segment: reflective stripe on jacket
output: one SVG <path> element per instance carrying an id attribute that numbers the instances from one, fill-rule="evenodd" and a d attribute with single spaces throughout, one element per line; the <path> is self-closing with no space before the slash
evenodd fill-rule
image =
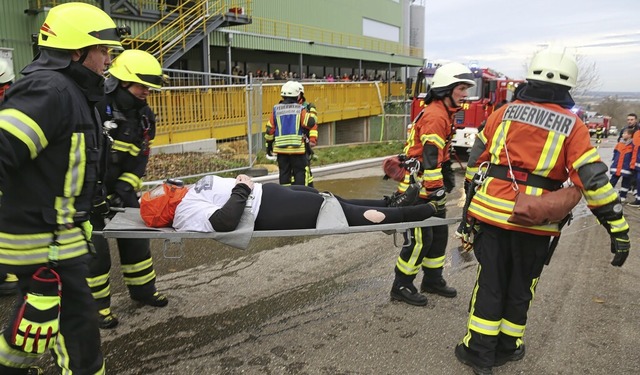
<path id="1" fill-rule="evenodd" d="M 42 70 L 32 72 L 16 82 L 8 93 L 7 99 L 0 107 L 0 189 L 3 193 L 0 205 L 0 264 L 41 264 L 50 244 L 54 241 L 54 233 L 68 237 L 59 248 L 61 260 L 76 257 L 87 253 L 87 242 L 76 224 L 88 220 L 100 172 L 99 166 L 100 150 L 103 142 L 98 113 L 75 81 L 64 73 L 53 70 Z"/>
<path id="2" fill-rule="evenodd" d="M 125 88 L 119 87 L 112 92 L 107 94 L 105 103 L 99 103 L 100 107 L 107 107 L 102 109 L 103 120 L 114 120 L 118 126 L 109 132 L 114 141 L 109 154 L 107 172 L 104 183 L 108 195 L 116 191 L 116 182 L 121 181 L 129 184 L 134 191 L 139 191 L 142 185 L 142 179 L 145 175 L 150 153 L 150 148 L 156 135 L 156 121 L 155 114 L 145 101 L 136 98 Z"/>
<path id="3" fill-rule="evenodd" d="M 623 175 L 631 175 L 631 167 L 630 169 L 633 146 L 632 141 L 626 142 L 622 141 L 617 143 L 614 149 L 610 170 L 610 174 L 619 176 Z"/>
<path id="4" fill-rule="evenodd" d="M 265 136 L 266 142 L 273 142 L 273 151 L 278 154 L 304 154 L 306 153 L 304 136 L 315 126 L 315 121 L 302 105 L 297 103 L 285 101 L 274 106 L 272 115 L 267 125 L 267 130 Z"/>
<path id="5" fill-rule="evenodd" d="M 423 162 L 423 152 L 425 144 L 430 144 L 435 145 L 438 149 L 438 158 L 437 167 L 432 169 L 426 169 L 417 175 L 423 179 L 422 188 L 419 195 L 424 198 L 428 195 L 427 190 L 433 191 L 444 186 L 441 166 L 442 162 L 449 160 L 450 141 L 453 130 L 452 125 L 454 113 L 458 110 L 451 108 L 447 109 L 443 101 L 437 100 L 426 106 L 422 115 L 419 119 L 412 127 L 405 145 L 404 154 L 411 158 L 416 158 Z M 409 185 L 410 181 L 410 174 L 406 172 L 404 181 L 399 184 L 398 191 L 405 191 Z"/>
<path id="6" fill-rule="evenodd" d="M 554 104 L 545 104 L 517 101 L 500 108 L 489 117 L 485 127 L 478 136 L 479 141 L 474 147 L 485 147 L 475 165 L 467 168 L 475 168 L 485 161 L 495 164 L 508 166 L 507 151 L 511 165 L 539 176 L 558 181 L 566 181 L 569 177 L 573 183 L 582 189 L 589 208 L 599 207 L 615 201 L 618 197 L 609 183 L 595 190 L 586 190 L 578 174 L 579 168 L 592 163 L 602 163 L 598 152 L 591 144 L 587 128 L 577 116 L 568 110 Z M 469 207 L 468 214 L 479 220 L 502 228 L 542 235 L 558 235 L 558 224 L 553 224 L 530 227 L 518 226 L 507 221 L 513 210 L 516 194 L 511 181 L 488 177 L 476 193 Z M 535 195 L 541 195 L 545 189 L 519 184 L 519 192 Z"/>

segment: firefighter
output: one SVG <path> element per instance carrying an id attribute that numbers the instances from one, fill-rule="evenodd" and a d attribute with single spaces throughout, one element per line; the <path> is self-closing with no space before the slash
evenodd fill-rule
<path id="1" fill-rule="evenodd" d="M 488 164 L 484 179 L 477 188 L 468 208 L 469 221 L 475 220 L 477 230 L 473 246 L 478 263 L 477 278 L 471 299 L 466 334 L 454 350 L 458 360 L 471 367 L 476 374 L 492 374 L 492 367 L 522 359 L 525 354 L 523 339 L 526 327 L 528 311 L 544 265 L 552 252 L 554 242 L 551 238 L 559 235 L 562 223 L 546 223 L 535 226 L 513 224 L 513 214 L 516 194 L 540 195 L 545 192 L 559 189 L 568 178 L 580 189 L 589 207 L 610 236 L 613 266 L 619 267 L 624 264 L 630 248 L 629 227 L 623 215 L 621 203 L 607 176 L 607 167 L 591 144 L 588 130 L 581 120 L 570 110 L 575 104 L 568 90 L 576 85 L 578 69 L 575 59 L 563 50 L 544 49 L 536 54 L 529 65 L 526 86 L 517 93 L 516 100 L 504 106 L 490 116 L 485 127 L 476 139 L 469 156 L 468 169 L 483 169 Z"/>
<path id="2" fill-rule="evenodd" d="M 439 209 L 435 216 L 443 218 L 447 215 L 445 207 L 447 193 L 453 190 L 455 184 L 450 159 L 450 142 L 454 132 L 453 117 L 461 108 L 461 104 L 467 95 L 467 90 L 475 85 L 471 70 L 459 63 L 450 63 L 439 67 L 435 72 L 432 83 L 425 99 L 426 106 L 415 124 L 411 129 L 404 152 L 408 158 L 417 158 L 422 164 L 417 177 L 422 183 L 416 204 L 424 204 L 435 201 Z M 420 292 L 434 293 L 451 299 L 457 295 L 457 291 L 448 285 L 443 277 L 443 269 L 448 238 L 448 227 L 444 225 L 435 227 L 413 228 L 409 237 L 404 239 L 407 245 L 402 248 L 395 267 L 395 277 L 390 294 L 392 299 L 418 306 L 427 305 L 427 297 L 418 292 L 413 282 L 421 268 L 424 272 Z M 398 185 L 398 192 L 404 193 L 412 186 L 411 175 L 407 172 L 403 181 Z"/>
<path id="3" fill-rule="evenodd" d="M 640 173 L 638 173 L 638 169 L 640 169 L 640 126 L 637 115 L 634 113 L 627 114 L 627 128 L 632 131 L 632 139 L 633 149 L 630 166 L 631 170 L 631 179 L 630 190 L 635 195 L 635 199 L 633 199 L 629 206 L 634 207 L 640 207 Z"/>
<path id="4" fill-rule="evenodd" d="M 595 130 L 596 140 L 596 144 L 600 144 L 602 141 L 603 136 L 604 138 L 604 125 L 599 123 L 596 126 L 596 132 Z"/>
<path id="5" fill-rule="evenodd" d="M 0 57 L 0 103 L 2 103 L 4 97 L 4 93 L 9 89 L 15 77 L 12 65 L 10 61 Z M 7 274 L 3 272 L 0 272 L 0 296 L 14 296 L 18 289 L 17 286 L 17 277 L 12 274 Z"/>
<path id="6" fill-rule="evenodd" d="M 302 105 L 298 103 L 300 91 L 300 84 L 294 81 L 288 81 L 281 88 L 282 101 L 273 107 L 273 112 L 266 126 L 265 138 L 267 145 L 267 155 L 276 152 L 279 170 L 279 183 L 286 186 L 291 185 L 305 185 L 305 177 L 308 164 L 305 142 L 305 133 L 308 133 L 309 146 L 315 147 L 317 137 L 317 126 L 314 118 Z"/>
<path id="7" fill-rule="evenodd" d="M 626 200 L 631 183 L 631 170 L 630 166 L 633 149 L 632 137 L 634 131 L 626 127 L 623 131 L 621 140 L 616 145 L 613 151 L 613 155 L 611 165 L 609 170 L 610 176 L 610 182 L 614 189 L 622 176 L 621 187 L 618 194 L 621 200 Z"/>
<path id="8" fill-rule="evenodd" d="M 305 133 L 305 145 L 307 160 L 307 165 L 305 171 L 305 185 L 313 188 L 313 176 L 311 170 L 311 162 L 314 156 L 314 152 L 309 140 L 314 136 L 317 140 L 318 130 L 316 125 L 316 129 L 312 129 Z M 303 105 L 304 107 L 313 119 L 316 124 L 317 125 L 317 111 L 316 107 L 313 103 L 307 102 L 304 93 L 304 87 L 301 83 L 297 82 L 299 87 L 299 92 L 298 103 Z"/>
<path id="9" fill-rule="evenodd" d="M 106 199 L 98 203 L 92 215 L 91 220 L 95 230 L 102 230 L 105 225 L 105 216 L 112 207 L 139 207 L 137 192 L 141 189 L 142 183 L 149 157 L 151 144 L 155 136 L 155 116 L 146 100 L 150 89 L 160 89 L 162 82 L 162 69 L 160 63 L 148 52 L 137 50 L 126 50 L 117 57 L 108 71 L 109 75 L 105 85 L 106 100 L 98 106 L 106 122 L 112 125 L 109 134 L 113 143 L 107 157 L 107 172 L 103 182 Z M 148 306 L 163 307 L 169 303 L 167 297 L 156 290 L 156 274 L 154 270 L 148 239 L 117 239 L 118 250 L 124 282 L 127 286 L 132 299 Z M 93 236 L 97 256 L 91 264 L 91 272 L 88 282 L 98 306 L 98 314 L 101 328 L 106 329 L 114 328 L 119 322 L 109 307 L 111 298 L 109 273 L 111 266 L 111 260 L 108 242 L 103 236 Z"/>
<path id="10" fill-rule="evenodd" d="M 100 345 L 100 334 L 95 313 L 96 305 L 86 281 L 89 271 L 91 228 L 89 224 L 89 215 L 101 171 L 99 161 L 104 141 L 94 105 L 104 97 L 102 74 L 111 62 L 110 49 L 121 48 L 120 37 L 123 31 L 102 9 L 84 3 L 66 3 L 50 9 L 39 31 L 38 39 L 39 53 L 34 60 L 22 70 L 23 77 L 9 89 L 0 110 L 0 271 L 16 273 L 20 292 L 25 297 L 16 308 L 0 338 L 0 374 L 37 374 L 42 369 L 30 368 L 45 351 L 51 351 L 62 374 L 105 374 L 105 367 Z M 34 286 L 41 287 L 45 280 L 35 278 L 46 270 L 50 284 L 61 288 L 61 294 L 40 299 Z M 36 314 L 42 304 L 46 309 Z M 56 314 L 53 319 L 49 319 L 52 312 Z"/>

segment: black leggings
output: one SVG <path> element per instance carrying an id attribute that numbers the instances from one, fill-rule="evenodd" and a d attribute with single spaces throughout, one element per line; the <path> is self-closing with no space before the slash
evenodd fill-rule
<path id="1" fill-rule="evenodd" d="M 293 186 L 285 187 L 272 183 L 262 184 L 263 188 L 261 206 L 254 225 L 255 230 L 311 229 L 315 228 L 319 211 L 324 199 L 315 188 L 304 186 Z M 355 199 L 351 200 L 341 198 L 336 196 L 342 207 L 349 226 L 355 226 L 420 221 L 431 217 L 434 212 L 431 206 L 424 205 L 401 207 L 387 207 L 384 200 Z M 379 222 L 373 222 L 364 217 L 364 213 L 369 210 L 375 210 L 384 214 L 384 219 Z"/>

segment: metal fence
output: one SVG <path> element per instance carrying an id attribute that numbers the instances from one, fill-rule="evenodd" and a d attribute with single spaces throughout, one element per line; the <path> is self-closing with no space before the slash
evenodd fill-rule
<path id="1" fill-rule="evenodd" d="M 219 173 L 245 169 L 255 163 L 258 152 L 262 147 L 262 82 L 250 82 L 250 77 L 165 69 L 167 82 L 162 90 L 149 97 L 149 104 L 156 114 L 157 120 L 156 139 L 169 138 L 168 146 L 152 147 L 152 154 L 147 169 L 147 184 L 154 185 L 166 177 L 192 178 L 214 172 Z"/>
<path id="2" fill-rule="evenodd" d="M 280 89 L 283 82 L 267 82 L 252 80 L 251 76 L 237 76 L 168 69 L 164 69 L 168 81 L 162 89 L 154 92 L 148 97 L 149 104 L 157 115 L 156 138 L 147 170 L 147 185 L 154 185 L 163 179 L 170 177 L 186 179 L 212 173 L 216 174 L 241 170 L 254 166 L 258 153 L 264 146 L 263 136 L 264 124 L 271 114 L 272 106 L 280 100 Z M 383 93 L 387 87 L 382 82 L 304 82 L 306 98 L 318 106 L 320 127 L 330 124 L 335 127 L 334 144 L 405 140 L 408 121 L 408 103 L 399 98 L 394 102 L 386 102 Z M 358 118 L 367 118 L 366 125 L 353 123 Z M 402 92 L 400 85 L 395 91 Z"/>

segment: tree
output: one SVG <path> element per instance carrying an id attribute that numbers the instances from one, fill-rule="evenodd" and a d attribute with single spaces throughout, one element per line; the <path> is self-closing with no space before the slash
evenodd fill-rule
<path id="1" fill-rule="evenodd" d="M 611 121 L 612 125 L 616 126 L 619 130 L 626 126 L 626 119 L 628 114 L 633 113 L 640 115 L 640 106 L 638 102 L 621 99 L 615 96 L 604 97 L 601 102 L 596 105 L 594 109 L 599 113 L 611 117 Z"/>
<path id="2" fill-rule="evenodd" d="M 579 54 L 575 56 L 578 69 L 578 78 L 575 87 L 571 90 L 572 96 L 584 96 L 587 92 L 598 90 L 601 86 L 600 76 L 595 61 L 591 61 L 583 55 Z"/>

